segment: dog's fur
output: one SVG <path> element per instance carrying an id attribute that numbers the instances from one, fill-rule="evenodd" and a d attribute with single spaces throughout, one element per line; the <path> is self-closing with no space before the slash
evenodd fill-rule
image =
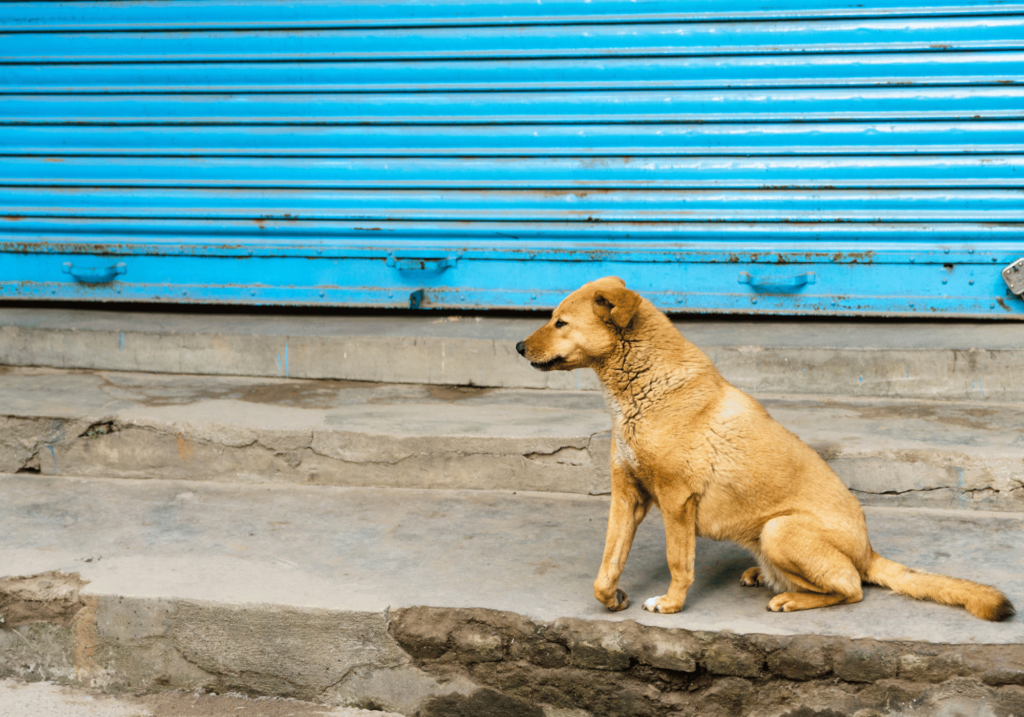
<path id="1" fill-rule="evenodd" d="M 516 347 L 538 370 L 594 369 L 601 381 L 614 426 L 611 455 L 612 495 L 604 556 L 594 587 L 595 597 L 610 610 L 623 610 L 630 602 L 617 585 L 636 530 L 653 502 L 664 515 L 671 583 L 666 594 L 646 601 L 642 607 L 653 612 L 670 613 L 681 611 L 694 576 L 695 536 L 732 540 L 753 553 L 759 566 L 748 569 L 741 577 L 742 585 L 768 585 L 778 593 L 768 604 L 769 610 L 787 612 L 861 601 L 863 581 L 885 586 L 905 595 L 963 607 L 980 618 L 997 621 L 1014 615 L 1012 603 L 997 589 L 974 582 L 915 571 L 878 555 L 869 544 L 864 514 L 857 500 L 816 452 L 775 421 L 756 400 L 726 382 L 706 356 L 677 331 L 666 316 L 613 276 L 581 286 L 557 307 L 548 323 Z"/>

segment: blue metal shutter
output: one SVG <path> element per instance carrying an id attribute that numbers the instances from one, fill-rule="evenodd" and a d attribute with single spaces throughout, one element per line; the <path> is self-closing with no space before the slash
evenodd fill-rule
<path id="1" fill-rule="evenodd" d="M 989 2 L 788 0 L 576 1 L 278 2 L 274 0 L 184 0 L 169 2 L 3 2 L 0 12 L 0 299 L 66 299 L 408 307 L 549 307 L 585 280 L 615 273 L 663 307 L 675 311 L 1024 317 L 1024 301 L 1008 293 L 999 270 L 1024 254 L 1024 5 Z"/>

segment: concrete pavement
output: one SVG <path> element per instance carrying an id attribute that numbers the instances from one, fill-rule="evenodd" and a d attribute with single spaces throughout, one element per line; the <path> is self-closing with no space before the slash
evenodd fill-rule
<path id="1" fill-rule="evenodd" d="M 295 700 L 268 697 L 252 698 L 241 695 L 217 695 L 201 693 L 169 692 L 144 696 L 122 695 L 112 696 L 98 691 L 43 682 L 28 683 L 0 679 L 0 717 L 398 717 L 391 713 L 350 708 L 326 708 L 322 705 Z"/>
<path id="2" fill-rule="evenodd" d="M 590 587 L 601 556 L 607 497 L 510 492 L 311 487 L 7 475 L 0 479 L 0 575 L 37 577 L 0 580 L 0 608 L 7 625 L 0 633 L 0 676 L 69 681 L 114 691 L 180 688 L 282 695 L 338 706 L 378 706 L 406 715 L 462 714 L 452 704 L 492 705 L 478 714 L 584 714 L 667 714 L 718 688 L 700 675 L 741 680 L 727 688 L 745 694 L 762 682 L 767 694 L 797 679 L 810 705 L 837 684 L 897 683 L 921 700 L 952 680 L 968 680 L 994 705 L 1024 684 L 1024 622 L 985 623 L 958 609 L 908 599 L 871 587 L 860 604 L 789 614 L 766 612 L 769 591 L 738 585 L 751 557 L 730 544 L 699 541 L 696 580 L 683 613 L 662 616 L 639 610 L 643 598 L 662 593 L 668 581 L 662 528 L 656 512 L 641 527 L 621 584 L 634 602 L 628 610 L 610 614 L 594 601 Z M 1018 514 L 868 508 L 874 549 L 910 566 L 996 584 L 1020 604 L 1024 591 L 1019 562 L 1024 526 Z M 507 684 L 508 670 L 520 670 L 534 692 Z M 569 693 L 537 694 L 540 682 Z M 615 685 L 626 696 L 616 702 L 604 691 Z M 503 700 L 526 711 L 493 711 Z M 580 684 L 588 685 L 586 695 L 570 698 Z"/>

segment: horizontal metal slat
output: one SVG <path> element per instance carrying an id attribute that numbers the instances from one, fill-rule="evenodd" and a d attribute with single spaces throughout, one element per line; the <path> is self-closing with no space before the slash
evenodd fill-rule
<path id="1" fill-rule="evenodd" d="M 196 83 L 196 67 L 191 63 L 60 65 L 0 65 L 0 94 L 17 94 L 262 93 L 423 92 L 648 90 L 715 89 L 985 85 L 1024 83 L 1024 52 L 947 52 L 943 53 L 851 54 L 778 57 L 767 63 L 763 57 L 671 58 L 623 58 L 580 60 L 527 60 L 515 62 L 472 61 L 408 62 L 321 62 L 299 63 L 265 62 L 213 63 L 203 67 L 203 83 Z"/>
<path id="2" fill-rule="evenodd" d="M 452 2 L 406 3 L 339 2 L 302 0 L 282 3 L 277 0 L 214 1 L 197 3 L 179 0 L 138 3 L 7 2 L 1 24 L 7 32 L 200 30 L 241 28 L 250 29 L 349 28 L 367 27 L 577 24 L 584 21 L 608 23 L 770 19 L 879 16 L 910 17 L 1024 13 L 1024 5 L 993 3 L 989 0 L 959 0 L 944 2 L 934 0 L 925 6 L 908 6 L 905 0 L 878 0 L 851 5 L 841 0 L 820 0 L 811 8 L 799 0 L 775 0 L 769 4 L 747 0 L 724 5 L 716 0 L 634 0 L 625 14 L 621 2 L 596 0 L 546 1 L 542 12 L 531 2 L 478 2 L 466 0 Z"/>
<path id="3" fill-rule="evenodd" d="M 387 191 L 207 190 L 95 189 L 70 193 L 48 187 L 30 188 L 0 187 L 0 220 L 38 218 L 175 219 L 236 219 L 295 221 L 452 221 L 679 222 L 938 222 L 991 221 L 1024 223 L 1024 190 L 767 191 L 498 191 Z"/>
<path id="4" fill-rule="evenodd" d="M 599 275 L 616 273 L 659 305 L 671 311 L 697 311 L 911 315 L 923 309 L 946 315 L 1024 318 L 1024 304 L 1006 295 L 996 264 L 981 265 L 981 260 L 1000 259 L 1003 255 L 982 250 L 972 255 L 973 262 L 948 270 L 940 263 L 946 258 L 959 262 L 958 253 L 916 265 L 906 264 L 908 252 L 871 245 L 851 247 L 838 244 L 832 251 L 807 253 L 766 251 L 763 257 L 754 254 L 739 260 L 735 251 L 695 251 L 633 252 L 627 255 L 600 247 L 587 251 L 549 251 L 529 262 L 513 251 L 489 251 L 484 257 L 467 252 L 452 269 L 428 277 L 416 272 L 402 272 L 388 266 L 380 249 L 361 256 L 319 257 L 316 262 L 295 254 L 238 256 L 143 255 L 130 257 L 126 272 L 108 284 L 86 285 L 72 281 L 60 268 L 66 263 L 94 266 L 110 258 L 84 256 L 71 247 L 69 252 L 31 255 L 15 252 L 0 252 L 0 265 L 11 272 L 0 277 L 0 299 L 64 299 L 94 301 L 168 301 L 246 304 L 311 304 L 408 308 L 414 291 L 422 308 L 550 308 L 581 283 Z M 794 274 L 812 270 L 818 281 L 796 292 L 759 291 L 738 281 L 740 272 L 756 270 L 778 273 L 780 263 Z M 261 282 L 269 271 L 280 279 L 275 284 Z M 543 288 L 534 287 L 539 272 L 547 281 Z M 926 259 L 927 249 L 912 254 Z"/>
<path id="5" fill-rule="evenodd" d="M 620 256 L 622 261 L 696 261 L 684 252 L 706 250 L 718 241 L 748 258 L 759 251 L 756 242 L 762 242 L 764 251 L 796 251 L 800 242 L 826 242 L 805 250 L 820 253 L 819 261 L 827 261 L 837 241 L 866 249 L 873 244 L 892 243 L 922 251 L 962 243 L 1013 262 L 1024 238 L 1024 224 L 1015 222 L 937 223 L 790 223 L 756 222 L 741 223 L 555 222 L 302 222 L 268 219 L 234 220 L 145 220 L 27 218 L 0 222 L 0 250 L 39 253 L 72 251 L 106 255 L 180 254 L 201 256 L 294 255 L 301 256 L 351 255 L 353 248 L 378 256 L 390 251 L 455 252 L 482 252 L 481 257 L 515 248 L 521 259 L 542 258 L 555 261 L 579 261 L 596 252 Z M 652 260 L 637 251 L 680 252 Z M 901 258 L 906 263 L 914 263 L 912 252 Z"/>
<path id="6" fill-rule="evenodd" d="M 1024 151 L 1024 122 L 997 121 L 948 123 L 939 121 L 890 123 L 799 123 L 603 125 L 420 126 L 161 127 L 49 126 L 0 126 L 0 155 L 244 156 L 315 157 L 366 156 L 413 157 L 422 156 L 634 156 L 741 155 L 960 154 L 1018 154 Z"/>
<path id="7" fill-rule="evenodd" d="M 1024 158 L 1020 155 L 837 157 L 687 157 L 515 158 L 405 158 L 298 159 L 194 158 L 87 158 L 9 157 L 0 162 L 0 186 L 119 187 L 334 188 L 426 189 L 655 188 L 669 189 L 734 188 L 887 188 L 920 187 L 1009 188 L 1024 187 Z"/>
<path id="8" fill-rule="evenodd" d="M 392 94 L 224 95 L 10 95 L 0 103 L 0 124 L 48 125 L 96 125 L 245 124 L 253 125 L 350 124 L 495 124 L 707 122 L 915 121 L 920 120 L 1024 120 L 1024 86 L 999 87 L 772 90 L 637 92 Z"/>
<path id="9" fill-rule="evenodd" d="M 162 62 L 325 61 L 442 60 L 665 56 L 777 55 L 823 53 L 984 50 L 1024 50 L 1024 16 L 984 16 L 894 20 L 882 19 L 756 22 L 521 27 L 511 33 L 508 28 L 418 28 L 402 30 L 329 30 L 276 32 L 114 33 L 84 33 L 0 34 L 0 62 L 30 64 L 57 63 Z"/>

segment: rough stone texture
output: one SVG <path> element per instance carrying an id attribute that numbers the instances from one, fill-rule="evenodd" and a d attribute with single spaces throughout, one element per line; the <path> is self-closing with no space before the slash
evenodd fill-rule
<path id="1" fill-rule="evenodd" d="M 68 627 L 85 605 L 78 593 L 86 583 L 76 574 L 68 574 L 57 571 L 49 571 L 37 575 L 0 577 L 0 627 L 14 628 L 24 624 L 39 622 L 45 622 Z"/>
<path id="2" fill-rule="evenodd" d="M 728 675 L 740 677 L 755 677 L 760 676 L 765 657 L 757 651 L 752 649 L 741 640 L 732 640 L 727 636 L 716 641 L 705 650 L 704 665 L 710 674 L 721 675 Z"/>
<path id="3" fill-rule="evenodd" d="M 593 392 L 504 390 L 316 381 L 55 371 L 47 369 L 8 369 L 0 374 L 0 463 L 2 470 L 90 476 L 330 485 L 531 490 L 598 494 L 609 489 L 610 422 L 601 397 Z M 1017 511 L 1024 508 L 1024 416 L 1017 405 L 824 398 L 761 397 L 773 416 L 819 451 L 865 505 Z"/>
<path id="4" fill-rule="evenodd" d="M 399 713 L 363 710 L 349 707 L 330 708 L 317 703 L 267 696 L 252 697 L 234 693 L 225 695 L 180 691 L 169 691 L 152 694 L 106 694 L 94 689 L 43 682 L 29 683 L 11 679 L 0 679 L 0 717 L 405 717 Z"/>
<path id="5" fill-rule="evenodd" d="M 415 315 L 284 316 L 280 315 L 136 312 L 109 310 L 0 308 L 0 364 L 158 372 L 352 380 L 520 388 L 597 389 L 592 372 L 535 372 L 517 355 L 513 346 L 548 319 L 546 313 L 522 318 L 424 313 Z M 940 331 L 930 322 L 798 318 L 743 320 L 708 317 L 676 320 L 680 331 L 710 355 L 726 377 L 745 390 L 770 393 L 1015 401 L 1024 400 L 1024 387 L 1019 380 L 1024 361 L 1024 338 L 1007 323 L 943 321 Z"/>
<path id="6" fill-rule="evenodd" d="M 337 685 L 326 691 L 324 701 L 329 704 L 352 705 L 375 710 L 385 710 L 404 715 L 413 715 L 425 704 L 436 699 L 456 695 L 469 696 L 481 688 L 466 677 L 460 676 L 450 680 L 442 681 L 411 665 L 404 665 L 392 668 L 359 667 L 354 669 Z"/>
<path id="7" fill-rule="evenodd" d="M 225 606 L 180 602 L 170 635 L 171 642 L 184 658 L 204 671 L 217 677 L 220 688 L 311 699 L 339 682 L 355 667 L 369 665 L 380 668 L 390 668 L 404 664 L 409 659 L 387 636 L 386 620 L 383 614 L 294 609 L 272 606 Z"/>
<path id="8" fill-rule="evenodd" d="M 413 607 L 382 613 L 299 609 L 272 605 L 225 605 L 173 599 L 84 596 L 85 605 L 68 626 L 62 617 L 0 629 L 0 676 L 91 686 L 112 693 L 182 689 L 298 697 L 327 705 L 389 711 L 409 717 L 469 716 L 610 717 L 701 715 L 775 717 L 922 716 L 937 714 L 1010 716 L 1024 708 L 1024 644 L 976 645 L 765 635 L 681 630 L 626 621 L 559 619 L 545 622 L 514 613 L 480 609 Z M 569 660 L 549 660 L 552 654 L 569 655 Z"/>
<path id="9" fill-rule="evenodd" d="M 831 655 L 828 649 L 828 643 L 820 638 L 810 636 L 792 640 L 767 656 L 767 668 L 774 674 L 791 680 L 807 680 L 823 676 L 831 670 Z"/>
<path id="10" fill-rule="evenodd" d="M 834 673 L 842 679 L 851 682 L 872 682 L 896 676 L 900 663 L 895 653 L 886 646 L 868 641 L 860 641 L 838 646 L 833 654 L 832 663 Z"/>
<path id="11" fill-rule="evenodd" d="M 495 692 L 452 694 L 439 703 L 453 714 L 507 714 L 502 710 L 519 708 L 526 715 L 531 705 L 549 710 L 574 709 L 601 716 L 666 715 L 756 715 L 760 717 L 855 717 L 946 714 L 981 715 L 1019 715 L 1024 690 L 1018 685 L 995 687 L 980 677 L 995 666 L 1024 657 L 1024 646 L 965 646 L 818 638 L 814 636 L 783 638 L 702 632 L 668 635 L 672 631 L 626 622 L 559 620 L 548 624 L 525 621 L 518 615 L 496 612 L 419 607 L 392 612 L 391 633 L 399 644 L 423 656 L 424 634 L 432 645 L 442 644 L 442 630 L 451 628 L 441 655 L 413 658 L 419 667 L 440 679 L 466 678 Z M 538 644 L 556 645 L 573 651 L 573 665 L 544 666 L 512 654 L 507 661 L 482 663 L 464 659 L 457 634 L 465 625 L 485 626 L 524 646 L 522 654 L 543 654 Z M 677 670 L 651 665 L 649 646 L 667 638 L 703 646 L 690 669 Z M 720 674 L 724 666 L 731 671 L 748 670 L 749 677 Z M 584 660 L 576 660 L 576 649 L 585 645 Z"/>

